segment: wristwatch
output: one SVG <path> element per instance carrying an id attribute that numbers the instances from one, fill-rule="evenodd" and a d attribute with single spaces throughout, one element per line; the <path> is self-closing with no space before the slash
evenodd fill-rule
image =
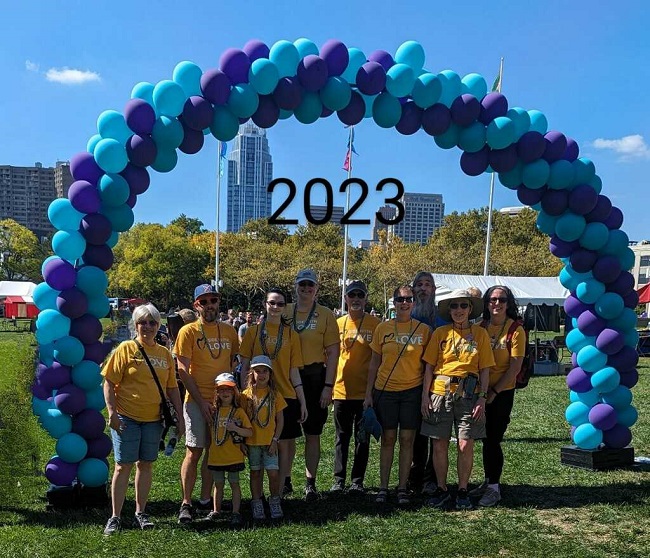
<path id="1" fill-rule="evenodd" d="M 279 438 L 274 436 L 272 439 L 272 441 L 275 441 L 276 443 L 279 442 Z"/>
<path id="2" fill-rule="evenodd" d="M 484 391 L 480 391 L 482 392 L 478 392 L 478 398 L 487 398 L 487 393 Z"/>

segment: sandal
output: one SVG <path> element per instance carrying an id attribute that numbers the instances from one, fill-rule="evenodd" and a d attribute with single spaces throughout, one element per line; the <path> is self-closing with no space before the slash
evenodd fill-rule
<path id="1" fill-rule="evenodd" d="M 408 489 L 404 488 L 398 488 L 397 493 L 397 499 L 398 505 L 407 505 L 411 503 L 411 495 Z"/>
<path id="2" fill-rule="evenodd" d="M 386 503 L 388 496 L 388 491 L 389 490 L 381 488 L 378 492 L 375 499 L 375 503 L 382 504 Z"/>

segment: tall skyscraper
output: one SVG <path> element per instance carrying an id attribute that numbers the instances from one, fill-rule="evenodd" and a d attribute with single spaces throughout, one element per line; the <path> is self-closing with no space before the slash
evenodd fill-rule
<path id="1" fill-rule="evenodd" d="M 405 193 L 402 198 L 402 203 L 405 209 L 404 219 L 393 227 L 394 234 L 403 240 L 408 243 L 416 243 L 425 244 L 434 232 L 442 226 L 444 215 L 444 206 L 442 194 L 409 193 Z"/>
<path id="2" fill-rule="evenodd" d="M 380 221 L 375 214 L 373 225 L 372 234 L 372 240 L 376 242 L 379 240 L 379 231 L 384 230 L 388 231 L 388 226 Z M 393 220 L 396 215 L 396 207 L 392 205 L 386 205 L 380 207 L 378 211 L 384 219 L 389 220 Z"/>
<path id="3" fill-rule="evenodd" d="M 227 220 L 227 232 L 237 232 L 248 220 L 270 217 L 272 209 L 272 195 L 266 190 L 273 177 L 273 165 L 265 129 L 260 128 L 250 121 L 240 126 L 238 134 L 234 140 L 232 149 L 228 155 Z"/>
<path id="4" fill-rule="evenodd" d="M 70 169 L 70 163 L 67 161 L 57 161 L 54 170 L 54 179 L 56 195 L 59 198 L 67 197 L 69 188 L 74 181 Z"/>

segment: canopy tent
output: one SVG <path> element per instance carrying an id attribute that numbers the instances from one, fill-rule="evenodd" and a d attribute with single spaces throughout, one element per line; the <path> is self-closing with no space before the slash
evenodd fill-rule
<path id="1" fill-rule="evenodd" d="M 0 300 L 10 296 L 16 296 L 23 297 L 26 302 L 33 302 L 32 294 L 36 286 L 35 283 L 27 281 L 0 281 Z"/>
<path id="2" fill-rule="evenodd" d="M 11 319 L 18 318 L 26 318 L 30 319 L 38 316 L 39 311 L 33 302 L 30 297 L 13 296 L 9 296 L 4 299 L 4 316 Z"/>
<path id="3" fill-rule="evenodd" d="M 650 303 L 650 283 L 648 283 L 643 286 L 637 290 L 637 292 L 639 296 L 639 304 L 646 304 Z"/>

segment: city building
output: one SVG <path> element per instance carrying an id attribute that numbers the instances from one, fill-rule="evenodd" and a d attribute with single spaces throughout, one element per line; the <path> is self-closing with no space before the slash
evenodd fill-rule
<path id="1" fill-rule="evenodd" d="M 268 192 L 267 187 L 273 176 L 272 158 L 270 153 L 266 131 L 250 121 L 240 126 L 239 131 L 233 142 L 231 151 L 227 155 L 228 162 L 227 171 L 227 232 L 237 232 L 248 221 L 252 219 L 268 218 L 272 211 L 272 195 Z"/>
<path id="2" fill-rule="evenodd" d="M 384 224 L 378 218 L 376 214 L 373 221 L 372 238 L 374 242 L 379 242 L 379 231 L 384 230 L 388 232 L 388 225 Z M 396 207 L 392 205 L 386 205 L 379 208 L 378 212 L 384 219 L 389 220 L 393 220 L 396 215 Z"/>
<path id="3" fill-rule="evenodd" d="M 344 208 L 341 206 L 332 206 L 332 213 L 329 219 L 325 221 L 327 210 L 327 206 L 310 205 L 310 212 L 312 220 L 322 224 L 331 223 L 340 225 L 344 214 Z M 341 233 L 342 235 L 344 230 L 341 226 Z"/>
<path id="4" fill-rule="evenodd" d="M 57 161 L 54 170 L 54 179 L 56 195 L 59 198 L 67 197 L 69 188 L 74 181 L 70 169 L 70 163 L 67 161 Z"/>
<path id="5" fill-rule="evenodd" d="M 505 207 L 499 210 L 500 213 L 506 215 L 513 217 L 518 215 L 527 207 L 523 206 L 516 206 L 514 207 Z"/>
<path id="6" fill-rule="evenodd" d="M 646 240 L 636 242 L 634 241 L 630 242 L 630 247 L 635 255 L 634 267 L 630 271 L 635 280 L 635 288 L 637 289 L 650 282 L 650 241 Z"/>
<path id="7" fill-rule="evenodd" d="M 393 233 L 407 243 L 415 243 L 426 244 L 434 232 L 442 226 L 444 215 L 444 204 L 442 194 L 405 193 L 401 200 L 405 210 L 404 217 L 400 222 L 393 226 Z"/>
<path id="8" fill-rule="evenodd" d="M 372 239 L 363 239 L 358 242 L 357 247 L 366 250 L 377 243 L 377 241 Z"/>

